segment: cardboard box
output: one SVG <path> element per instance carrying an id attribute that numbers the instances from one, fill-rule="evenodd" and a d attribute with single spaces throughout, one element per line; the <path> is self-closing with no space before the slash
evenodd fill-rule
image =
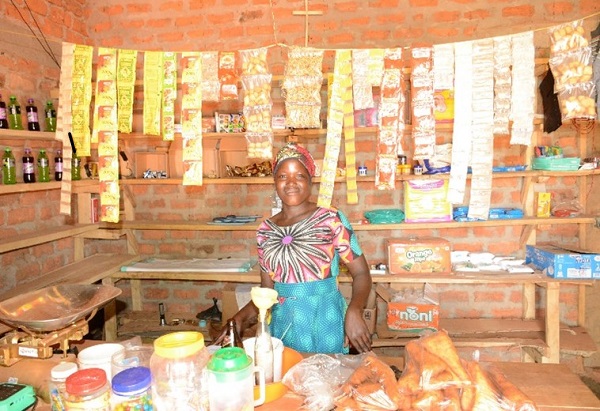
<path id="1" fill-rule="evenodd" d="M 421 237 L 419 238 L 393 238 L 387 240 L 388 268 L 390 274 L 421 273 L 451 273 L 451 247 L 450 242 L 442 238 L 432 237 Z"/>
<path id="2" fill-rule="evenodd" d="M 448 187 L 448 180 L 420 179 L 404 181 L 404 203 L 405 223 L 418 222 L 431 222 L 452 221 L 452 204 L 447 201 Z"/>
<path id="3" fill-rule="evenodd" d="M 385 313 L 385 323 L 379 321 L 377 325 L 378 338 L 384 338 L 389 335 L 389 332 L 397 332 L 418 333 L 428 330 L 438 330 L 439 326 L 439 298 L 437 293 L 430 284 L 424 284 L 421 289 L 408 288 L 396 290 L 378 283 L 376 290 L 378 295 L 385 304 L 386 308 Z M 387 326 L 387 331 L 381 326 Z"/>
<path id="4" fill-rule="evenodd" d="M 546 275 L 553 278 L 562 279 L 600 279 L 600 254 L 596 254 L 585 250 L 569 250 L 555 246 L 539 246 L 527 245 L 526 250 L 526 263 L 531 265 L 540 270 Z"/>
<path id="5" fill-rule="evenodd" d="M 373 288 L 370 293 L 368 298 L 366 307 L 363 311 L 363 317 L 371 334 L 375 332 L 377 317 L 376 297 L 376 293 Z M 340 291 L 349 304 L 351 298 L 352 292 L 352 284 L 339 284 Z"/>

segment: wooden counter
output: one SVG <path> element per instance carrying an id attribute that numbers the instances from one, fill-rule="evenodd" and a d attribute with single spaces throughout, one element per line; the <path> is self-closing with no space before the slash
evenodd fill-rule
<path id="1" fill-rule="evenodd" d="M 534 401 L 538 407 L 539 411 L 594 410 L 600 410 L 600 401 L 590 389 L 583 383 L 579 377 L 563 364 L 514 363 L 492 363 L 495 367 L 504 373 L 506 377 Z M 295 410 L 301 407 L 303 398 L 289 392 L 285 396 L 277 400 L 259 407 L 256 409 L 263 411 Z M 382 357 L 389 364 L 401 363 L 402 359 Z"/>

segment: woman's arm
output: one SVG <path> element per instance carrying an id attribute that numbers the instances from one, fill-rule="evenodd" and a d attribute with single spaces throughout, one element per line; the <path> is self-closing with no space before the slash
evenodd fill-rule
<path id="1" fill-rule="evenodd" d="M 371 350 L 371 335 L 365 322 L 362 316 L 363 310 L 366 306 L 368 298 L 372 288 L 372 280 L 369 267 L 365 257 L 362 255 L 346 265 L 352 278 L 352 296 L 346 313 L 345 324 L 345 332 L 351 344 L 360 352 L 366 352 Z"/>
<path id="2" fill-rule="evenodd" d="M 244 331 L 257 323 L 258 309 L 251 300 L 232 317 L 235 320 L 238 333 L 241 337 Z M 273 281 L 267 273 L 261 271 L 261 287 L 273 288 Z M 221 345 L 226 335 L 226 329 L 224 329 L 217 339 L 212 344 Z"/>

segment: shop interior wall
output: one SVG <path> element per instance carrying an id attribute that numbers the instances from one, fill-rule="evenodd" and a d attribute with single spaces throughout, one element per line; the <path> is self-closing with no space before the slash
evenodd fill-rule
<path id="1" fill-rule="evenodd" d="M 304 45 L 304 17 L 292 16 L 292 11 L 304 8 L 301 1 L 256 1 L 228 0 L 164 2 L 131 1 L 124 4 L 115 0 L 95 2 L 59 0 L 51 2 L 26 2 L 32 13 L 27 10 L 24 0 L 0 0 L 0 93 L 19 95 L 22 106 L 26 98 L 33 97 L 40 103 L 57 95 L 60 69 L 44 49 L 49 49 L 59 62 L 61 41 L 109 47 L 173 51 L 233 50 L 277 44 Z M 544 28 L 600 12 L 600 4 L 595 0 L 554 2 L 496 1 L 443 2 L 434 0 L 388 1 L 370 2 L 366 11 L 362 2 L 309 1 L 310 8 L 323 11 L 323 16 L 309 17 L 309 45 L 322 48 L 366 47 L 401 47 L 419 43 L 440 44 L 534 30 L 539 55 L 544 55 L 548 44 Z M 215 209 L 265 215 L 270 207 L 271 185 L 259 186 L 227 186 L 209 185 L 193 188 L 177 186 L 135 186 L 133 190 L 138 204 L 137 218 L 207 219 L 215 215 Z M 187 256 L 255 255 L 252 233 L 186 232 L 136 232 L 142 255 Z M 59 215 L 59 190 L 0 196 L 1 235 L 7 236 L 73 221 L 74 217 Z M 503 286 L 467 287 L 449 286 L 441 291 L 447 316 L 520 316 L 520 302 L 513 297 L 519 292 Z M 0 261 L 3 268 L 0 289 L 8 289 L 24 278 L 34 277 L 72 261 L 72 240 L 60 241 L 2 255 Z M 521 234 L 518 227 L 411 231 L 410 235 L 434 235 L 451 239 L 455 248 L 521 255 L 523 251 L 515 240 Z M 213 296 L 220 297 L 220 284 L 160 283 L 143 284 L 147 309 L 156 309 L 157 301 L 164 301 L 177 311 L 197 312 L 209 306 Z M 354 222 L 360 220 L 364 211 L 377 207 L 389 207 L 402 204 L 402 191 L 382 192 L 374 189 L 370 183 L 359 183 L 360 203 L 356 206 L 347 206 L 343 190 L 335 194 L 334 204 L 345 210 Z M 408 233 L 363 232 L 358 235 L 372 263 L 384 261 L 383 240 L 390 235 L 402 236 Z M 493 198 L 505 206 L 518 205 L 519 182 L 508 180 L 495 181 Z M 539 241 L 577 242 L 577 228 L 568 226 L 548 227 L 538 229 Z M 497 163 L 516 164 L 522 152 L 507 144 L 507 137 L 496 140 Z M 544 139 L 576 150 L 578 143 L 571 125 L 567 125 Z M 574 288 L 565 287 L 561 295 L 563 321 L 574 322 Z M 108 242 L 88 242 L 86 253 L 125 251 L 124 241 Z M 274 74 L 282 74 L 286 47 L 272 47 L 269 53 Z M 566 178 L 546 183 L 565 195 L 572 195 L 577 180 Z M 370 171 L 375 169 L 370 149 L 372 142 L 368 137 L 359 146 Z M 324 140 L 312 142 L 314 152 L 322 152 Z M 331 71 L 331 53 L 327 52 L 323 69 Z M 36 39 L 22 19 L 38 34 L 40 29 L 45 37 Z M 592 30 L 599 20 L 585 21 L 586 29 Z M 146 149 L 143 144 L 129 143 L 135 149 Z M 37 149 L 40 143 L 22 142 Z M 498 304 L 488 304 L 492 296 Z"/>

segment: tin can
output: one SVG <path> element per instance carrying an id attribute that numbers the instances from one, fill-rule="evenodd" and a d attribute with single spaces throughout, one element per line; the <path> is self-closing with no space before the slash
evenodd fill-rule
<path id="1" fill-rule="evenodd" d="M 414 174 L 417 175 L 422 175 L 423 173 L 423 167 L 420 165 L 415 165 L 413 169 Z"/>
<path id="2" fill-rule="evenodd" d="M 367 167 L 365 166 L 360 166 L 358 169 L 358 175 L 361 176 L 367 176 Z"/>

